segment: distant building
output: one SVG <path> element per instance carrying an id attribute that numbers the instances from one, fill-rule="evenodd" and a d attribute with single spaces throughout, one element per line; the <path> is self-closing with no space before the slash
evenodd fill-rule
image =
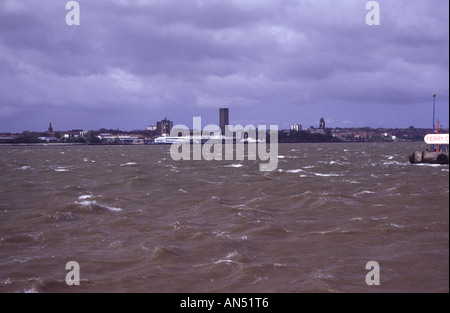
<path id="1" fill-rule="evenodd" d="M 161 136 L 166 135 L 170 135 L 170 133 L 173 127 L 173 121 L 168 120 L 167 117 L 166 118 L 158 122 L 157 121 L 156 131 L 157 129 L 157 134 Z"/>
<path id="2" fill-rule="evenodd" d="M 325 125 L 325 121 L 323 117 L 322 117 L 319 122 L 319 129 L 324 130 L 326 129 Z"/>
<path id="3" fill-rule="evenodd" d="M 298 131 L 296 132 L 302 131 L 302 125 L 300 124 L 292 124 L 291 127 L 291 131 Z"/>
<path id="4" fill-rule="evenodd" d="M 16 138 L 11 136 L 0 136 L 0 143 L 11 143 L 15 142 Z"/>
<path id="5" fill-rule="evenodd" d="M 227 108 L 220 108 L 219 115 L 219 120 L 220 126 L 222 133 L 222 135 L 225 135 L 225 130 L 227 125 L 229 125 L 229 109 Z"/>
<path id="6" fill-rule="evenodd" d="M 138 134 L 119 134 L 115 135 L 106 133 L 102 134 L 100 134 L 97 138 L 108 143 L 129 144 L 144 144 L 145 142 L 145 136 Z"/>
<path id="7" fill-rule="evenodd" d="M 322 117 L 319 122 L 319 128 L 315 128 L 312 126 L 308 129 L 306 131 L 312 134 L 325 134 L 326 127 L 324 118 Z"/>
<path id="8" fill-rule="evenodd" d="M 55 137 L 38 137 L 38 139 L 46 142 L 47 143 L 55 143 L 57 142 L 57 138 Z"/>
<path id="9" fill-rule="evenodd" d="M 153 131 L 157 130 L 157 126 L 149 125 L 151 126 L 147 126 L 146 129 L 148 131 Z"/>
<path id="10" fill-rule="evenodd" d="M 99 138 L 101 140 L 105 137 L 109 136 L 113 136 L 113 134 L 111 133 L 101 133 L 96 137 Z"/>
<path id="11" fill-rule="evenodd" d="M 48 131 L 49 133 L 53 133 L 53 128 L 51 122 L 49 124 Z"/>
<path id="12" fill-rule="evenodd" d="M 84 130 L 79 129 L 75 129 L 68 132 L 64 133 L 64 138 L 73 138 L 84 137 L 86 133 Z"/>

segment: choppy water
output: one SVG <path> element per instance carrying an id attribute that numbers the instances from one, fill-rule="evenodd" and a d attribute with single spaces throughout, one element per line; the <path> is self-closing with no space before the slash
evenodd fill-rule
<path id="1" fill-rule="evenodd" d="M 23 146 L 0 146 L 0 292 L 317 292 L 449 292 L 449 166 L 409 165 L 408 154 L 427 146 L 412 143 L 354 144 L 280 144 L 278 171 L 261 173 L 256 161 L 172 161 L 168 146 Z M 81 269 L 81 286 L 67 286 L 65 264 L 77 260 Z M 365 264 L 376 260 L 380 266 L 381 286 L 367 286 Z"/>

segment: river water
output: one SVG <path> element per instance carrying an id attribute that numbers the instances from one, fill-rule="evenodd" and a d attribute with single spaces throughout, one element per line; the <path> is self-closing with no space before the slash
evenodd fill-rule
<path id="1" fill-rule="evenodd" d="M 166 146 L 0 146 L 0 292 L 317 292 L 449 292 L 449 165 L 409 165 L 408 154 L 428 147 L 420 143 L 340 143 L 336 144 L 280 144 L 277 170 L 270 172 L 259 172 L 258 161 L 173 161 Z M 366 265 L 370 260 L 379 263 L 380 286 L 366 285 Z M 80 268 L 80 285 L 66 285 L 66 265 L 68 261 L 76 261 Z"/>

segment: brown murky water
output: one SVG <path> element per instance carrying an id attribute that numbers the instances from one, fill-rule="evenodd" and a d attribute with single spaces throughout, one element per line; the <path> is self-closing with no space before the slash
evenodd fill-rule
<path id="1" fill-rule="evenodd" d="M 322 292 L 449 292 L 449 166 L 409 165 L 408 154 L 427 146 L 412 143 L 360 144 L 280 144 L 278 169 L 273 172 L 260 172 L 256 161 L 173 161 L 166 146 L 0 146 L 0 292 Z M 380 286 L 367 286 L 365 264 L 376 260 L 380 266 Z M 65 281 L 68 261 L 79 262 L 81 282 L 79 286 L 68 286 Z"/>

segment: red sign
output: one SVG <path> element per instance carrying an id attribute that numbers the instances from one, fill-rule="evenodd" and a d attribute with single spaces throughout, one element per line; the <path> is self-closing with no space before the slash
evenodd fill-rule
<path id="1" fill-rule="evenodd" d="M 449 134 L 427 134 L 424 139 L 425 143 L 430 144 L 449 144 Z"/>

